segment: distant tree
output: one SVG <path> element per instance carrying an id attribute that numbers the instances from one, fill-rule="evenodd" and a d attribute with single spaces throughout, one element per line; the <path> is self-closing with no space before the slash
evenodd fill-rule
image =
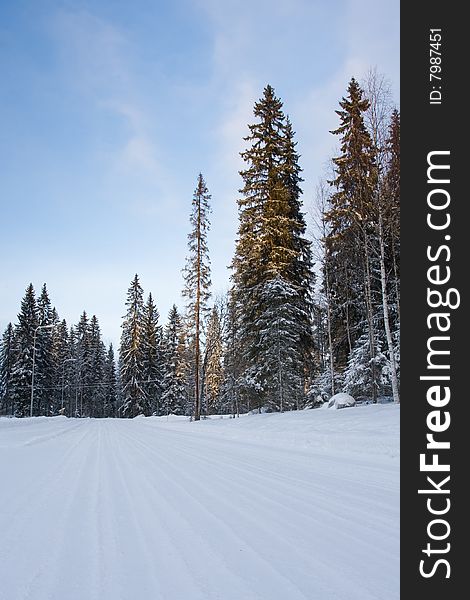
<path id="1" fill-rule="evenodd" d="M 105 385 L 106 365 L 106 349 L 101 337 L 101 333 L 99 323 L 97 318 L 94 314 L 90 321 L 90 371 L 87 379 L 89 387 L 89 405 L 87 408 L 87 416 L 96 417 L 104 417 L 104 408 L 106 393 Z"/>
<path id="2" fill-rule="evenodd" d="M 77 404 L 78 412 L 77 416 L 90 416 L 91 403 L 93 391 L 91 387 L 92 383 L 92 370 L 91 363 L 92 359 L 91 350 L 91 339 L 89 317 L 84 310 L 75 329 L 76 351 L 76 355 L 77 387 L 78 385 L 77 396 Z"/>
<path id="3" fill-rule="evenodd" d="M 218 307 L 214 306 L 208 323 L 204 359 L 204 366 L 203 370 L 204 374 L 203 381 L 204 385 L 205 409 L 206 414 L 217 414 L 220 409 L 221 394 L 223 379 L 223 339 L 221 318 Z"/>
<path id="4" fill-rule="evenodd" d="M 186 388 L 184 378 L 184 347 L 182 337 L 182 327 L 181 318 L 175 304 L 170 311 L 167 324 L 165 328 L 163 339 L 163 372 L 161 406 L 161 413 L 166 415 L 171 414 L 181 415 L 185 414 L 185 410 Z"/>
<path id="5" fill-rule="evenodd" d="M 210 224 L 209 220 L 210 206 L 209 201 L 211 197 L 201 173 L 199 174 L 195 191 L 193 196 L 192 207 L 190 218 L 191 230 L 188 236 L 188 248 L 189 252 L 183 273 L 185 284 L 183 295 L 187 300 L 187 317 L 188 331 L 194 351 L 193 362 L 194 384 L 194 420 L 200 420 L 200 401 L 201 389 L 200 380 L 201 358 L 201 342 L 204 319 L 207 315 L 208 310 L 207 303 L 210 296 L 210 267 L 209 252 L 207 242 L 207 235 Z"/>
<path id="6" fill-rule="evenodd" d="M 149 294 L 148 299 L 144 307 L 143 318 L 143 385 L 150 407 L 150 413 L 156 415 L 160 414 L 160 403 L 162 391 L 162 335 L 161 328 L 159 324 L 159 314 L 151 294 Z"/>
<path id="7" fill-rule="evenodd" d="M 132 418 L 139 415 L 149 416 L 150 412 L 150 407 L 143 383 L 144 379 L 144 346 L 143 341 L 144 319 L 144 312 L 143 291 L 136 273 L 128 291 L 126 304 L 127 312 L 122 325 L 122 332 L 120 350 L 120 375 L 123 405 L 120 416 Z"/>
<path id="8" fill-rule="evenodd" d="M 52 347 L 53 341 L 53 330 L 51 326 L 57 324 L 57 314 L 51 304 L 46 285 L 44 284 L 37 302 L 38 325 L 42 326 L 37 330 L 36 337 L 35 370 L 35 397 L 37 397 L 38 414 L 49 416 L 53 412 L 54 379 L 54 372 L 53 351 Z"/>
<path id="9" fill-rule="evenodd" d="M 12 369 L 10 382 L 11 386 L 11 398 L 13 401 L 14 415 L 20 417 L 29 416 L 30 412 L 31 389 L 32 383 L 33 351 L 34 340 L 36 329 L 38 325 L 38 316 L 36 300 L 34 289 L 32 284 L 30 284 L 21 303 L 20 313 L 18 315 L 18 323 L 15 328 L 16 352 L 15 362 Z M 38 415 L 38 409 L 36 395 L 33 400 L 33 414 Z"/>
<path id="10" fill-rule="evenodd" d="M 105 361 L 105 368 L 103 381 L 104 383 L 104 394 L 103 417 L 116 417 L 117 399 L 117 386 L 116 369 L 113 345 L 110 344 Z"/>
<path id="11" fill-rule="evenodd" d="M 13 325 L 9 323 L 3 335 L 0 348 L 0 413 L 9 415 L 13 414 L 13 401 L 11 385 L 12 373 L 15 362 L 15 347 L 14 330 Z"/>
<path id="12" fill-rule="evenodd" d="M 52 414 L 59 414 L 59 412 L 64 406 L 64 411 L 69 402 L 65 400 L 70 392 L 68 389 L 70 385 L 69 372 L 67 368 L 70 361 L 69 335 L 68 328 L 66 321 L 62 319 L 52 331 L 52 345 L 53 371 L 53 379 L 52 383 L 53 387 L 52 399 Z M 54 317 L 54 320 L 59 317 Z"/>

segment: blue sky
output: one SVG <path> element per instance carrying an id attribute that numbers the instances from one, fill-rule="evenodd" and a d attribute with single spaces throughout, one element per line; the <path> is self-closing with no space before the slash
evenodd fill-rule
<path id="1" fill-rule="evenodd" d="M 399 98 L 399 0 L 111 0 L 14 0 L 0 0 L 0 264 L 0 329 L 15 320 L 24 290 L 30 280 L 38 290 L 45 281 L 61 317 L 74 324 L 83 310 L 98 316 L 106 342 L 118 343 L 127 287 L 136 271 L 147 294 L 151 290 L 164 321 L 173 301 L 181 306 L 181 269 L 185 261 L 190 204 L 198 173 L 203 173 L 212 196 L 212 226 L 209 239 L 214 294 L 226 290 L 237 225 L 236 198 L 241 182 L 238 172 L 248 123 L 252 122 L 252 108 L 267 83 L 273 85 L 294 125 L 303 169 L 305 211 L 313 199 L 315 186 L 335 148 L 335 138 L 327 132 L 337 126 L 336 108 L 352 75 L 361 80 L 372 66 L 389 78 L 395 99 Z"/>

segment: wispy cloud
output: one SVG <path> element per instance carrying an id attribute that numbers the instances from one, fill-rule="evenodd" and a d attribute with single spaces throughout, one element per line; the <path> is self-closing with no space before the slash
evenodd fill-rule
<path id="1" fill-rule="evenodd" d="M 53 23 L 53 30 L 63 62 L 65 76 L 86 102 L 91 102 L 96 108 L 122 120 L 121 130 L 124 134 L 121 143 L 115 143 L 112 151 L 116 168 L 133 170 L 138 169 L 155 174 L 159 173 L 158 148 L 149 125 L 150 119 L 139 99 L 139 86 L 131 65 L 132 46 L 126 34 L 116 26 L 86 11 L 77 11 L 73 12 L 62 10 L 56 14 Z"/>

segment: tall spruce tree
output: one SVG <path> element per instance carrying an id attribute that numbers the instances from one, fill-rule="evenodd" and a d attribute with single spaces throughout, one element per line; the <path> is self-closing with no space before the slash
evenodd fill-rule
<path id="1" fill-rule="evenodd" d="M 35 368 L 35 397 L 37 397 L 38 414 L 47 416 L 53 413 L 54 379 L 53 340 L 53 329 L 51 326 L 57 324 L 57 314 L 51 303 L 45 283 L 37 300 L 38 325 L 41 327 L 37 330 L 36 339 Z"/>
<path id="2" fill-rule="evenodd" d="M 212 310 L 210 318 L 208 322 L 203 372 L 204 374 L 203 381 L 204 385 L 205 413 L 209 415 L 218 413 L 220 409 L 223 377 L 223 343 L 221 318 L 218 307 L 214 306 Z"/>
<path id="3" fill-rule="evenodd" d="M 144 385 L 144 346 L 143 342 L 144 322 L 144 309 L 143 292 L 137 273 L 129 288 L 126 301 L 127 313 L 122 324 L 122 332 L 119 356 L 120 360 L 120 375 L 123 404 L 121 408 L 121 416 L 131 418 L 140 415 L 149 416 L 150 408 Z"/>
<path id="4" fill-rule="evenodd" d="M 107 352 L 105 363 L 105 369 L 103 381 L 104 383 L 104 396 L 103 417 L 116 417 L 117 397 L 117 388 L 116 369 L 113 345 L 111 343 Z"/>
<path id="5" fill-rule="evenodd" d="M 90 390 L 88 397 L 89 401 L 87 408 L 87 416 L 96 417 L 103 417 L 106 392 L 105 385 L 106 363 L 106 349 L 101 337 L 101 333 L 99 323 L 97 318 L 94 314 L 90 321 L 90 371 L 88 379 Z"/>
<path id="6" fill-rule="evenodd" d="M 161 328 L 159 324 L 159 314 L 155 304 L 151 292 L 144 307 L 143 316 L 143 378 L 145 391 L 150 407 L 151 414 L 160 415 L 160 403 L 162 391 L 162 371 Z"/>
<path id="7" fill-rule="evenodd" d="M 13 415 L 13 402 L 11 382 L 12 378 L 12 373 L 16 358 L 15 353 L 15 346 L 14 329 L 12 323 L 9 323 L 2 337 L 0 352 L 0 414 Z"/>
<path id="8" fill-rule="evenodd" d="M 33 358 L 33 349 L 36 329 L 38 325 L 38 317 L 35 293 L 32 283 L 30 284 L 21 303 L 20 313 L 18 315 L 18 323 L 15 328 L 16 350 L 15 362 L 11 374 L 11 392 L 14 410 L 14 415 L 19 417 L 28 416 L 30 412 Z M 34 395 L 33 402 L 33 414 L 38 414 L 37 398 Z"/>
<path id="9" fill-rule="evenodd" d="M 53 396 L 52 394 L 53 405 L 52 414 L 59 414 L 60 411 L 65 412 L 67 404 L 66 401 L 66 393 L 70 383 L 68 377 L 67 367 L 69 362 L 69 344 L 68 327 L 66 321 L 62 319 L 53 330 L 52 345 L 52 352 L 54 369 L 53 370 Z"/>
<path id="10" fill-rule="evenodd" d="M 182 325 L 180 316 L 177 308 L 174 304 L 170 311 L 167 324 L 165 328 L 163 339 L 163 372 L 161 406 L 161 413 L 167 415 L 171 414 L 182 415 L 185 413 L 185 408 L 186 388 L 184 380 L 184 343 L 182 339 Z"/>
<path id="11" fill-rule="evenodd" d="M 336 111 L 341 121 L 340 127 L 330 133 L 341 137 L 341 155 L 333 159 L 336 178 L 329 183 L 336 188 L 330 199 L 331 207 L 324 217 L 330 229 L 326 244 L 332 297 L 338 308 L 336 315 L 336 335 L 347 339 L 347 349 L 337 361 L 344 364 L 360 336 L 366 330 L 369 341 L 369 356 L 373 382 L 376 376 L 375 370 L 376 336 L 374 319 L 375 311 L 372 276 L 376 226 L 374 204 L 378 179 L 375 148 L 364 121 L 364 114 L 370 104 L 356 80 L 352 78 L 348 87 L 348 96 L 340 102 L 341 110 Z M 375 381 L 371 387 L 374 401 L 378 398 Z M 346 337 L 341 332 L 341 326 L 344 322 L 346 326 Z"/>
<path id="12" fill-rule="evenodd" d="M 91 354 L 90 323 L 86 311 L 83 312 L 75 329 L 76 337 L 76 360 L 77 382 L 77 396 L 76 394 L 78 412 L 75 416 L 89 416 L 89 412 L 92 394 L 91 363 L 92 358 Z"/>
<path id="13" fill-rule="evenodd" d="M 291 398 L 301 398 L 312 362 L 311 299 L 313 279 L 310 244 L 305 237 L 306 224 L 301 208 L 300 169 L 292 125 L 283 113 L 281 101 L 275 95 L 273 88 L 268 84 L 260 101 L 255 104 L 254 113 L 259 122 L 249 126 L 250 134 L 244 139 L 251 145 L 242 155 L 247 167 L 241 173 L 244 183 L 238 203 L 239 211 L 239 227 L 235 255 L 232 263 L 233 273 L 233 286 L 231 292 L 231 306 L 236 324 L 236 344 L 238 348 L 240 371 L 237 383 L 244 404 L 249 408 L 259 408 L 263 405 L 290 407 L 279 397 L 272 403 L 269 396 L 274 388 L 280 393 L 278 372 L 267 371 L 268 356 L 275 356 L 278 334 L 265 328 L 278 327 L 272 317 L 274 305 L 289 317 L 289 341 L 292 360 L 288 363 L 289 374 L 285 373 L 285 381 L 290 383 L 282 393 Z"/>
<path id="14" fill-rule="evenodd" d="M 193 415 L 195 420 L 200 420 L 201 406 L 200 402 L 201 390 L 200 374 L 201 366 L 201 346 L 204 320 L 207 315 L 208 309 L 207 303 L 210 296 L 210 263 L 207 236 L 210 227 L 209 214 L 211 209 L 209 202 L 211 197 L 201 173 L 199 174 L 195 191 L 193 196 L 190 220 L 191 230 L 188 236 L 188 248 L 189 252 L 183 274 L 185 284 L 183 295 L 187 300 L 187 311 L 186 315 L 190 342 L 193 349 L 193 361 L 194 387 L 193 393 L 194 401 Z"/>

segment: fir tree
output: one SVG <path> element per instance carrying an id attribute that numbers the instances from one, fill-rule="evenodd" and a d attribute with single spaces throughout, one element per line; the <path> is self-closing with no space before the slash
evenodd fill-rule
<path id="1" fill-rule="evenodd" d="M 173 305 L 168 318 L 168 322 L 165 329 L 163 343 L 163 358 L 164 362 L 162 386 L 161 409 L 162 414 L 172 414 L 181 415 L 185 413 L 185 400 L 186 392 L 184 380 L 184 364 L 183 359 L 184 347 L 184 343 L 182 339 L 182 327 L 181 318 L 175 305 Z"/>
<path id="2" fill-rule="evenodd" d="M 86 378 L 89 386 L 89 393 L 87 396 L 89 402 L 87 408 L 87 416 L 96 417 L 103 417 L 106 391 L 104 383 L 106 370 L 106 349 L 101 337 L 101 333 L 97 317 L 93 315 L 90 321 L 89 336 L 90 349 L 89 376 Z"/>
<path id="3" fill-rule="evenodd" d="M 117 397 L 117 388 L 116 369 L 113 346 L 111 343 L 106 356 L 105 365 L 105 369 L 103 381 L 104 383 L 104 396 L 103 417 L 116 417 Z"/>
<path id="4" fill-rule="evenodd" d="M 193 196 L 191 216 L 190 217 L 191 231 L 188 237 L 188 248 L 189 252 L 183 273 L 185 284 L 183 295 L 187 300 L 187 317 L 188 329 L 194 351 L 193 362 L 194 384 L 194 420 L 200 420 L 200 397 L 201 391 L 200 380 L 201 358 L 201 342 L 204 319 L 208 310 L 207 303 L 210 296 L 210 264 L 207 237 L 210 224 L 209 220 L 210 206 L 209 201 L 211 197 L 201 173 L 199 174 L 195 191 Z"/>
<path id="5" fill-rule="evenodd" d="M 364 122 L 364 113 L 369 108 L 369 104 L 356 80 L 352 78 L 348 87 L 348 96 L 340 102 L 341 110 L 336 111 L 342 123 L 332 133 L 341 137 L 341 155 L 333 159 L 336 178 L 329 183 L 336 188 L 330 199 L 331 207 L 324 217 L 330 229 L 326 243 L 331 293 L 337 307 L 336 322 L 339 326 L 335 335 L 347 342 L 347 348 L 337 362 L 344 364 L 344 358 L 348 356 L 362 332 L 365 321 L 369 338 L 369 351 L 373 378 L 374 376 L 375 341 L 376 337 L 374 321 L 375 305 L 373 298 L 372 265 L 375 228 L 374 220 L 375 210 L 374 203 L 378 178 L 376 159 L 376 150 Z M 344 322 L 346 329 L 346 336 L 341 331 L 341 326 Z M 375 395 L 377 386 L 373 385 L 371 389 Z M 336 347 L 341 346 L 337 339 Z"/>
<path id="6" fill-rule="evenodd" d="M 160 402 L 162 390 L 162 367 L 161 344 L 161 328 L 158 323 L 159 319 L 159 314 L 152 297 L 150 293 L 148 299 L 144 307 L 143 318 L 143 378 L 145 391 L 150 407 L 151 414 L 160 415 Z"/>
<path id="7" fill-rule="evenodd" d="M 37 398 L 38 414 L 47 416 L 53 413 L 54 378 L 53 345 L 53 330 L 52 325 L 57 325 L 57 314 L 50 301 L 46 285 L 44 284 L 37 302 L 38 323 L 39 327 L 36 334 L 35 369 L 35 398 Z"/>
<path id="8" fill-rule="evenodd" d="M 266 282 L 261 293 L 261 306 L 260 317 L 256 324 L 260 332 L 259 341 L 259 346 L 263 356 L 263 366 L 260 376 L 264 399 L 264 406 L 269 409 L 282 412 L 286 410 L 303 407 L 303 363 L 302 344 L 299 335 L 298 326 L 303 316 L 299 309 L 298 291 L 278 274 L 274 279 Z"/>
<path id="9" fill-rule="evenodd" d="M 11 383 L 12 377 L 12 373 L 16 358 L 15 353 L 15 342 L 13 325 L 9 323 L 3 335 L 1 344 L 0 355 L 0 410 L 2 414 L 12 415 L 14 410 Z"/>
<path id="10" fill-rule="evenodd" d="M 15 329 L 16 349 L 16 353 L 15 362 L 11 374 L 11 397 L 13 401 L 14 411 L 14 415 L 20 417 L 30 415 L 31 388 L 32 384 L 33 350 L 38 322 L 38 317 L 35 293 L 32 283 L 30 284 L 21 303 L 21 308 L 18 317 L 18 323 Z M 36 398 L 33 398 L 33 414 L 38 414 Z"/>
<path id="11" fill-rule="evenodd" d="M 150 415 L 150 408 L 143 384 L 144 378 L 144 346 L 143 342 L 144 318 L 144 312 L 143 291 L 136 273 L 128 292 L 126 304 L 127 312 L 122 325 L 122 332 L 120 350 L 120 374 L 123 404 L 121 412 L 122 416 L 131 418 L 140 415 Z"/>
<path id="12" fill-rule="evenodd" d="M 65 412 L 66 402 L 66 392 L 69 385 L 68 373 L 66 370 L 69 360 L 69 342 L 68 327 L 66 321 L 62 319 L 53 330 L 52 345 L 52 353 L 54 369 L 53 374 L 53 407 L 52 414 L 59 414 L 60 411 Z"/>
<path id="13" fill-rule="evenodd" d="M 222 327 L 221 320 L 218 308 L 215 305 L 212 310 L 207 329 L 206 343 L 204 363 L 204 375 L 203 379 L 204 385 L 205 409 L 206 414 L 215 414 L 219 412 L 220 406 L 221 392 L 223 380 L 223 350 Z"/>
<path id="14" fill-rule="evenodd" d="M 301 210 L 300 168 L 291 124 L 282 111 L 282 105 L 271 86 L 267 86 L 261 100 L 255 104 L 254 113 L 259 122 L 249 126 L 250 135 L 244 139 L 251 145 L 242 155 L 247 167 L 241 174 L 244 182 L 239 201 L 239 228 L 235 256 L 233 262 L 233 285 L 231 293 L 231 308 L 236 324 L 235 342 L 238 349 L 240 373 L 237 379 L 237 385 L 248 408 L 260 408 L 276 385 L 277 373 L 266 373 L 267 356 L 273 351 L 268 342 L 276 338 L 276 332 L 265 332 L 270 323 L 275 326 L 271 318 L 273 306 L 279 307 L 279 298 L 267 298 L 267 290 L 281 292 L 280 287 L 270 283 L 282 280 L 293 294 L 282 294 L 283 301 L 289 305 L 281 308 L 287 313 L 296 312 L 298 320 L 289 322 L 292 329 L 289 333 L 299 359 L 291 363 L 289 379 L 293 381 L 298 377 L 304 381 L 310 368 L 312 345 L 311 325 L 312 307 L 311 297 L 313 280 L 310 245 L 305 236 L 305 220 Z"/>
<path id="15" fill-rule="evenodd" d="M 382 350 L 382 344 L 380 339 L 377 335 L 375 342 L 376 353 L 372 359 L 370 355 L 369 344 L 369 336 L 366 332 L 358 340 L 349 358 L 347 367 L 344 373 L 344 389 L 355 398 L 362 397 L 373 398 L 378 396 L 382 391 L 390 392 L 389 384 L 390 380 L 389 367 L 389 362 Z M 375 385 L 375 392 L 373 389 Z"/>

